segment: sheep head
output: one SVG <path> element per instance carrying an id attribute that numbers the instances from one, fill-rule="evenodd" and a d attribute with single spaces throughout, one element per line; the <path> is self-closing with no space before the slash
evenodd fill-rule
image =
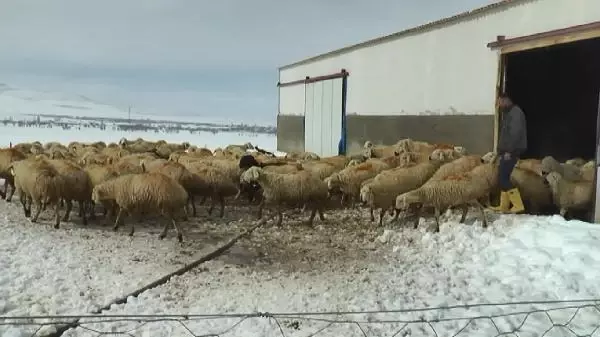
<path id="1" fill-rule="evenodd" d="M 367 140 L 364 144 L 363 148 L 365 149 L 369 149 L 373 147 L 373 146 L 372 142 Z"/>
<path id="2" fill-rule="evenodd" d="M 421 199 L 414 191 L 409 191 L 411 192 L 404 193 L 397 196 L 395 205 L 397 210 L 404 211 L 408 210 L 409 209 L 413 206 L 422 204 L 422 200 Z"/>
<path id="3" fill-rule="evenodd" d="M 560 170 L 560 164 L 556 159 L 551 156 L 547 156 L 542 159 L 540 167 L 541 169 L 542 176 L 544 176 L 550 173 L 551 172 Z"/>
<path id="4" fill-rule="evenodd" d="M 369 200 L 372 200 L 373 196 L 373 192 L 371 186 L 370 186 L 367 184 L 360 188 L 360 201 L 363 206 L 366 205 Z"/>
<path id="5" fill-rule="evenodd" d="M 110 192 L 112 190 L 111 186 L 112 182 L 111 181 L 107 181 L 100 184 L 94 187 L 92 191 L 92 200 L 97 203 L 101 202 L 102 201 L 113 199 Z"/>
<path id="6" fill-rule="evenodd" d="M 430 154 L 428 159 L 431 161 L 445 161 L 447 158 L 447 153 L 442 149 L 436 149 Z"/>
<path id="7" fill-rule="evenodd" d="M 554 171 L 547 174 L 544 178 L 544 182 L 548 185 L 549 185 L 552 190 L 556 190 L 557 187 L 559 183 L 562 179 L 562 177 L 559 173 Z"/>
<path id="8" fill-rule="evenodd" d="M 242 183 L 251 184 L 257 182 L 264 173 L 262 169 L 256 166 L 252 166 L 245 171 L 241 174 L 240 180 Z"/>
<path id="9" fill-rule="evenodd" d="M 191 147 L 191 144 L 188 142 L 184 142 L 182 143 L 182 147 L 185 151 L 186 150 Z"/>
<path id="10" fill-rule="evenodd" d="M 125 148 L 127 146 L 128 142 L 128 140 L 124 137 L 120 139 L 118 143 L 120 147 Z"/>
<path id="11" fill-rule="evenodd" d="M 375 155 L 372 147 L 369 147 L 364 149 L 362 155 L 366 158 L 373 158 Z"/>
<path id="12" fill-rule="evenodd" d="M 481 157 L 481 162 L 484 163 L 492 163 L 498 160 L 498 155 L 494 152 L 489 152 L 487 153 Z"/>

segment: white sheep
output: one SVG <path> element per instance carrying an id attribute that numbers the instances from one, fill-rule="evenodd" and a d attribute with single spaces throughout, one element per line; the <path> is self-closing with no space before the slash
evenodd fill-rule
<path id="1" fill-rule="evenodd" d="M 399 210 L 407 210 L 416 206 L 420 208 L 425 207 L 433 207 L 436 223 L 435 232 L 439 232 L 439 218 L 442 211 L 450 207 L 461 206 L 463 210 L 463 214 L 460 221 L 464 223 L 469 205 L 476 206 L 480 211 L 483 228 L 487 227 L 487 221 L 483 207 L 480 202 L 481 199 L 488 198 L 491 190 L 497 180 L 497 160 L 493 157 L 492 162 L 476 166 L 470 171 L 461 175 L 447 177 L 443 180 L 429 181 L 419 188 L 400 195 L 396 199 L 396 208 Z"/>
<path id="2" fill-rule="evenodd" d="M 401 167 L 389 170 L 385 170 L 374 177 L 372 182 L 365 184 L 361 187 L 360 194 L 361 202 L 367 205 L 372 209 L 381 208 L 380 212 L 379 225 L 381 226 L 383 222 L 383 217 L 386 210 L 394 208 L 396 197 L 400 194 L 413 190 L 423 185 L 436 171 L 440 166 L 442 162 L 432 161 L 407 167 Z M 394 221 L 396 221 L 400 212 L 396 211 Z"/>
<path id="3" fill-rule="evenodd" d="M 259 213 L 262 218 L 262 207 L 265 205 L 276 205 L 278 217 L 277 226 L 281 225 L 283 220 L 282 207 L 285 205 L 292 206 L 307 205 L 311 210 L 311 214 L 308 220 L 308 225 L 312 226 L 315 215 L 318 211 L 321 221 L 325 220 L 323 213 L 323 209 L 328 196 L 327 186 L 324 181 L 309 172 L 303 171 L 290 174 L 280 174 L 266 171 L 258 167 L 254 166 L 244 172 L 241 176 L 241 181 L 248 184 L 253 183 L 258 183 L 261 187 L 263 191 L 263 199 L 260 206 Z"/>
<path id="4" fill-rule="evenodd" d="M 117 231 L 125 214 L 158 213 L 169 218 L 172 224 L 176 228 L 178 241 L 183 242 L 183 234 L 179 226 L 175 220 L 175 215 L 182 211 L 186 213 L 185 207 L 188 200 L 188 194 L 184 188 L 177 182 L 173 179 L 165 175 L 158 173 L 142 173 L 138 174 L 127 174 L 104 182 L 94 187 L 92 194 L 94 202 L 101 202 L 114 199 L 119 209 L 113 230 Z M 158 238 L 163 239 L 166 235 L 170 224 L 166 223 Z M 130 234 L 131 237 L 134 233 L 134 222 L 132 220 Z"/>
<path id="5" fill-rule="evenodd" d="M 559 172 L 555 171 L 546 175 L 545 179 L 551 189 L 554 202 L 560 211 L 560 215 L 564 217 L 570 210 L 588 210 L 592 207 L 594 186 L 592 181 L 570 181 L 562 176 Z"/>

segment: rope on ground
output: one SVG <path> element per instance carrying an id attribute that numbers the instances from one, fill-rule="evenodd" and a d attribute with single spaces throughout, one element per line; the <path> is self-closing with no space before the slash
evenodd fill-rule
<path id="1" fill-rule="evenodd" d="M 157 287 L 166 283 L 175 276 L 180 276 L 206 262 L 214 259 L 222 255 L 241 239 L 251 234 L 253 231 L 262 226 L 267 222 L 268 218 L 263 218 L 256 222 L 253 226 L 239 234 L 226 243 L 215 250 L 192 262 L 134 291 L 116 299 L 101 307 L 91 312 L 91 314 L 100 314 L 104 311 L 109 310 L 112 305 L 126 304 L 129 297 L 137 297 L 144 292 Z M 56 331 L 38 336 L 45 337 L 61 337 L 68 329 L 75 328 L 79 325 L 80 317 L 70 322 L 56 327 Z M 39 329 L 31 336 L 35 336 L 41 330 Z"/>

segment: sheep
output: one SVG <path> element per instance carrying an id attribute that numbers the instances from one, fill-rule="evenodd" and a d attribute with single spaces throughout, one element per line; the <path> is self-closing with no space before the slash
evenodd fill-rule
<path id="1" fill-rule="evenodd" d="M 315 215 L 318 213 L 321 221 L 326 221 L 322 212 L 328 196 L 328 191 L 326 183 L 322 180 L 308 172 L 300 172 L 292 174 L 280 174 L 266 171 L 258 167 L 254 166 L 245 171 L 240 178 L 246 183 L 251 183 L 255 182 L 259 184 L 263 190 L 263 200 L 259 209 L 259 216 L 262 217 L 261 209 L 263 205 L 275 205 L 277 209 L 278 218 L 276 226 L 281 226 L 283 218 L 282 210 L 281 209 L 283 205 L 307 205 L 311 210 L 311 214 L 307 222 L 308 225 L 312 227 Z"/>
<path id="2" fill-rule="evenodd" d="M 0 178 L 5 179 L 5 190 L 0 192 L 0 197 L 10 203 L 15 192 L 15 188 L 14 179 L 10 172 L 10 168 L 13 163 L 17 161 L 24 160 L 28 157 L 20 151 L 13 147 L 13 148 L 0 149 Z M 11 189 L 10 194 L 7 195 L 9 186 Z"/>
<path id="3" fill-rule="evenodd" d="M 66 203 L 66 210 L 62 221 L 69 221 L 69 216 L 73 206 L 72 201 L 74 200 L 78 202 L 79 208 L 79 215 L 82 219 L 84 225 L 87 225 L 86 210 L 85 206 L 91 203 L 92 182 L 86 171 L 85 171 L 80 167 L 66 160 L 54 160 L 47 160 L 63 178 L 65 186 L 61 191 L 60 196 Z"/>
<path id="4" fill-rule="evenodd" d="M 542 174 L 542 161 L 538 159 L 521 159 L 516 163 L 515 168 L 517 168 L 527 170 L 541 176 Z"/>
<path id="5" fill-rule="evenodd" d="M 462 206 L 463 212 L 460 222 L 464 222 L 467 212 L 467 205 L 472 205 L 477 206 L 480 212 L 483 228 L 487 227 L 487 221 L 483 207 L 478 200 L 488 197 L 491 189 L 496 181 L 497 177 L 497 158 L 493 158 L 492 162 L 476 166 L 471 171 L 458 175 L 446 177 L 444 180 L 429 181 L 422 186 L 416 189 L 400 195 L 396 198 L 396 209 L 401 210 L 407 210 L 416 205 L 420 207 L 426 206 L 433 207 L 436 223 L 434 232 L 439 232 L 439 219 L 441 211 L 454 206 Z"/>
<path id="6" fill-rule="evenodd" d="M 187 192 L 189 197 L 189 202 L 192 206 L 192 215 L 196 217 L 196 209 L 195 205 L 194 194 L 205 189 L 207 185 L 204 182 L 199 176 L 190 172 L 184 165 L 163 159 L 158 159 L 149 162 L 147 165 L 145 161 L 140 162 L 144 172 L 157 172 L 168 176 L 182 185 Z"/>
<path id="7" fill-rule="evenodd" d="M 379 160 L 373 160 L 369 159 L 364 163 L 354 166 L 349 166 L 342 170 L 333 174 L 325 179 L 330 195 L 341 193 L 342 196 L 341 201 L 342 205 L 349 198 L 353 208 L 360 194 L 360 184 L 365 180 L 373 177 L 382 171 L 391 167 L 384 162 Z"/>
<path id="8" fill-rule="evenodd" d="M 578 167 L 574 165 L 561 163 L 551 156 L 547 156 L 542 159 L 541 164 L 541 173 L 543 177 L 551 172 L 557 172 L 566 179 L 572 181 L 579 181 L 584 180 L 589 181 L 593 180 L 593 170 L 586 170 L 586 174 L 583 174 L 582 170 Z"/>
<path id="9" fill-rule="evenodd" d="M 595 170 L 596 168 L 596 164 L 595 160 L 591 160 L 587 162 L 580 168 L 585 169 L 591 169 Z"/>
<path id="10" fill-rule="evenodd" d="M 430 181 L 435 181 L 442 180 L 449 176 L 461 174 L 468 172 L 477 166 L 482 164 L 483 160 L 480 156 L 473 155 L 469 155 L 454 160 L 443 165 L 436 171 L 431 178 Z"/>
<path id="11" fill-rule="evenodd" d="M 208 214 L 211 215 L 215 205 L 218 200 L 220 207 L 219 217 L 224 217 L 225 197 L 238 196 L 240 192 L 239 190 L 238 183 L 234 182 L 228 172 L 224 171 L 219 167 L 215 166 L 204 165 L 203 163 L 196 163 L 185 167 L 195 176 L 190 184 L 193 194 L 204 196 L 204 201 L 207 197 L 211 197 L 211 204 L 208 210 Z"/>
<path id="12" fill-rule="evenodd" d="M 370 141 L 366 141 L 363 148 L 362 156 L 366 158 L 382 158 L 386 157 L 393 156 L 395 152 L 397 152 L 398 148 L 397 146 L 375 145 Z"/>
<path id="13" fill-rule="evenodd" d="M 319 160 L 320 158 L 316 153 L 310 152 L 289 152 L 283 157 L 287 160 Z"/>
<path id="14" fill-rule="evenodd" d="M 106 165 L 91 164 L 86 166 L 82 169 L 88 174 L 92 186 L 92 190 L 96 186 L 104 182 L 115 178 L 119 176 L 118 172 L 111 167 Z M 104 210 L 104 215 L 107 221 L 111 218 L 116 215 L 116 205 L 111 201 L 106 201 L 102 203 Z M 90 219 L 95 219 L 95 215 L 96 217 L 93 201 L 90 206 Z"/>
<path id="15" fill-rule="evenodd" d="M 42 210 L 44 204 L 53 204 L 55 207 L 55 222 L 54 229 L 60 228 L 59 199 L 65 184 L 62 177 L 57 170 L 44 160 L 31 158 L 13 163 L 9 170 L 14 178 L 15 188 L 19 191 L 20 201 L 23 207 L 25 217 L 31 217 L 31 212 L 32 204 L 35 203 L 36 207 L 36 212 L 31 219 L 32 222 L 36 223 Z"/>
<path id="16" fill-rule="evenodd" d="M 565 160 L 565 164 L 573 165 L 574 166 L 581 167 L 587 162 L 585 159 L 581 158 L 577 157 L 579 158 L 573 158 L 566 161 Z"/>
<path id="17" fill-rule="evenodd" d="M 113 230 L 117 231 L 124 215 L 129 214 L 145 212 L 157 212 L 164 216 L 168 217 L 177 232 L 177 238 L 179 242 L 183 242 L 183 234 L 181 229 L 175 220 L 176 214 L 182 210 L 185 214 L 185 209 L 188 199 L 188 194 L 182 186 L 170 177 L 159 173 L 140 173 L 123 175 L 111 180 L 106 181 L 94 187 L 92 195 L 95 202 L 100 202 L 108 200 L 114 200 L 118 206 L 119 209 Z M 167 222 L 159 236 L 159 239 L 164 239 L 170 226 Z M 135 230 L 134 222 L 132 221 L 129 235 L 133 236 Z"/>
<path id="18" fill-rule="evenodd" d="M 559 209 L 560 215 L 564 217 L 570 210 L 588 210 L 592 206 L 594 185 L 591 181 L 570 181 L 567 179 L 557 171 L 549 172 L 545 177 L 545 180 L 550 186 L 554 203 Z"/>
<path id="19" fill-rule="evenodd" d="M 549 187 L 545 183 L 544 178 L 535 173 L 525 169 L 514 168 L 511 174 L 511 182 L 520 192 L 524 200 L 528 201 L 530 213 L 539 213 L 553 205 L 552 200 L 552 193 Z"/>
<path id="20" fill-rule="evenodd" d="M 424 184 L 436 171 L 440 166 L 442 162 L 433 161 L 419 164 L 408 167 L 402 167 L 384 171 L 375 176 L 372 182 L 365 184 L 361 187 L 360 194 L 361 202 L 367 205 L 372 209 L 377 208 L 381 209 L 379 221 L 379 227 L 383 222 L 383 217 L 386 210 L 395 208 L 395 200 L 398 195 L 417 188 Z M 399 212 L 395 213 L 394 221 L 398 219 Z"/>

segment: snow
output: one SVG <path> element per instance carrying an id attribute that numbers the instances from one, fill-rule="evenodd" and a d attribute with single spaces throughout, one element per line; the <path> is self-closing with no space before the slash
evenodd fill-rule
<path id="1" fill-rule="evenodd" d="M 561 300 L 570 301 L 593 298 L 600 292 L 600 251 L 598 244 L 600 229 L 596 225 L 573 221 L 564 221 L 561 217 L 501 216 L 487 229 L 483 229 L 478 221 L 471 225 L 458 224 L 455 219 L 444 223 L 439 234 L 427 233 L 422 225 L 419 230 L 407 229 L 385 230 L 376 241 L 376 261 L 358 261 L 348 264 L 322 266 L 303 272 L 284 270 L 263 270 L 229 264 L 222 261 L 212 261 L 189 273 L 174 278 L 166 284 L 142 293 L 138 298 L 130 298 L 126 304 L 114 306 L 103 314 L 153 315 L 160 314 L 199 315 L 268 312 L 273 313 L 300 313 L 287 315 L 295 318 L 277 318 L 286 336 L 307 336 L 328 324 L 299 314 L 309 312 L 373 311 L 441 307 L 478 303 Z M 451 318 L 485 316 L 528 311 L 534 308 L 544 309 L 565 307 L 565 304 L 523 304 L 432 310 L 400 313 L 323 316 L 317 318 L 370 322 L 385 320 L 391 321 L 442 320 Z M 526 314 L 495 318 L 494 322 L 501 331 L 512 331 L 522 324 L 518 336 L 538 336 L 553 325 L 543 311 L 526 318 Z M 274 319 L 255 317 L 246 319 L 230 332 L 230 336 L 282 336 Z M 222 333 L 241 319 L 237 318 L 185 320 L 186 327 L 198 335 Z M 153 322 L 138 328 L 136 335 L 166 336 L 191 336 L 178 322 Z M 569 327 L 580 334 L 590 333 L 600 319 L 596 310 L 584 309 L 578 312 Z M 493 336 L 498 334 L 490 319 L 482 319 L 468 325 L 459 336 Z M 315 336 L 363 336 L 357 325 L 338 323 L 320 332 Z M 440 337 L 454 335 L 467 324 L 467 320 L 449 320 L 430 324 Z M 365 324 L 360 325 L 369 335 L 391 336 L 403 326 L 399 323 Z M 400 336 L 434 336 L 431 326 L 424 323 L 411 323 Z M 139 324 L 123 322 L 89 324 L 85 326 L 104 331 L 129 330 Z M 576 308 L 548 312 L 555 323 L 564 323 L 575 314 Z M 92 332 L 79 328 L 67 331 L 63 336 L 93 336 Z M 569 336 L 565 329 L 555 328 L 547 336 Z"/>

